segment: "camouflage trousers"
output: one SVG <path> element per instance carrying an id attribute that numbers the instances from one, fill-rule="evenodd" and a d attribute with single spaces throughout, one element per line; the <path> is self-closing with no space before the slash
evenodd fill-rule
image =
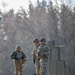
<path id="1" fill-rule="evenodd" d="M 40 61 L 36 61 L 35 65 L 36 69 L 36 75 L 40 75 Z"/>
<path id="2" fill-rule="evenodd" d="M 17 61 L 19 60 L 15 60 L 14 63 L 15 68 L 15 72 L 14 75 L 22 75 L 23 67 L 22 60 Z"/>
<path id="3" fill-rule="evenodd" d="M 48 75 L 49 71 L 48 70 L 48 59 L 42 59 L 41 58 L 40 63 L 41 75 Z"/>

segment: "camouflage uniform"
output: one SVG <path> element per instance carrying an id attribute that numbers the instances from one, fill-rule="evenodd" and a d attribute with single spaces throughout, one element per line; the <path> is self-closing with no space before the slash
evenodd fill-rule
<path id="1" fill-rule="evenodd" d="M 24 64 L 26 60 L 26 55 L 21 51 L 16 51 L 18 50 L 14 51 L 11 55 L 11 59 L 15 60 L 14 61 L 15 70 L 15 74 L 13 75 L 22 75 L 23 65 Z M 17 48 L 20 48 L 18 45 Z"/>
<path id="2" fill-rule="evenodd" d="M 36 71 L 36 75 L 40 75 L 40 58 L 38 56 L 38 52 L 39 50 L 38 49 L 40 44 L 39 43 L 38 39 L 35 39 L 34 44 L 35 42 L 35 47 L 33 51 L 33 60 L 35 65 Z M 37 42 L 37 46 L 36 44 Z"/>
<path id="3" fill-rule="evenodd" d="M 43 45 L 42 43 L 39 49 L 39 50 L 38 54 L 40 58 L 41 56 L 40 63 L 41 71 L 41 75 L 48 75 L 49 71 L 48 73 L 48 62 L 49 50 L 48 46 L 44 43 Z M 44 42 L 45 42 L 45 41 L 44 40 Z"/>
<path id="4" fill-rule="evenodd" d="M 19 60 L 15 60 L 14 64 L 15 66 L 15 75 L 19 75 L 18 74 L 22 75 L 23 67 L 22 60 L 17 61 Z"/>

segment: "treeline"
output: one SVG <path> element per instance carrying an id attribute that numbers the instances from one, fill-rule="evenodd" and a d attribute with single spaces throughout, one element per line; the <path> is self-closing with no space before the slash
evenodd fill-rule
<path id="1" fill-rule="evenodd" d="M 27 59 L 28 63 L 27 61 L 26 66 L 27 68 L 27 65 L 32 63 L 32 57 L 33 43 L 33 39 L 35 38 L 39 38 L 44 37 L 48 40 L 47 41 L 51 40 L 55 40 L 56 42 L 56 44 L 60 45 L 64 45 L 64 50 L 65 56 L 64 58 L 67 63 L 65 64 L 69 67 L 71 67 L 71 75 L 74 75 L 75 73 L 75 69 L 74 71 L 75 67 L 75 7 L 70 7 L 67 5 L 63 4 L 62 3 L 60 7 L 57 5 L 53 5 L 53 4 L 50 0 L 49 4 L 44 0 L 41 2 L 38 1 L 40 0 L 37 0 L 37 4 L 38 5 L 34 6 L 31 1 L 29 4 L 29 9 L 27 12 L 22 6 L 17 13 L 14 13 L 14 9 L 12 9 L 9 11 L 5 13 L 2 13 L 1 11 L 2 17 L 2 19 L 0 19 L 0 75 L 11 75 L 9 74 L 13 75 L 13 71 L 12 73 L 13 67 L 12 62 L 10 58 L 10 56 L 11 52 L 15 49 L 15 45 L 19 44 L 21 45 L 23 50 L 26 54 L 27 55 Z M 30 70 L 29 68 L 28 72 Z M 31 75 L 31 72 L 30 73 Z"/>

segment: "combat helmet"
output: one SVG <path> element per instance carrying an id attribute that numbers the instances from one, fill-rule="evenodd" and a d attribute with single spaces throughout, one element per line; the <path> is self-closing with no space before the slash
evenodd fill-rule
<path id="1" fill-rule="evenodd" d="M 45 38 L 41 38 L 40 41 L 41 42 L 46 42 L 46 39 Z"/>
<path id="2" fill-rule="evenodd" d="M 35 43 L 39 43 L 39 38 L 38 40 L 37 38 L 32 41 Z"/>
<path id="3" fill-rule="evenodd" d="M 16 49 L 21 49 L 21 46 L 17 45 L 16 44 Z"/>

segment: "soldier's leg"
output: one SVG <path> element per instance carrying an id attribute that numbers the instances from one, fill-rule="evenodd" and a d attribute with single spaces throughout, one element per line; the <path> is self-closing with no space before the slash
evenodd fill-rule
<path id="1" fill-rule="evenodd" d="M 49 74 L 48 63 L 48 61 L 45 65 L 45 75 L 48 75 Z"/>
<path id="2" fill-rule="evenodd" d="M 18 61 L 14 61 L 14 65 L 15 69 L 14 75 L 18 75 Z"/>
<path id="3" fill-rule="evenodd" d="M 44 67 L 42 66 L 44 66 L 41 60 L 40 65 L 40 75 L 45 75 Z"/>
<path id="4" fill-rule="evenodd" d="M 23 69 L 23 65 L 21 61 L 19 63 L 19 74 L 22 75 Z"/>
<path id="5" fill-rule="evenodd" d="M 44 75 L 48 75 L 48 68 L 45 64 L 44 67 Z"/>
<path id="6" fill-rule="evenodd" d="M 14 75 L 18 75 L 18 71 L 19 70 L 15 69 Z"/>
<path id="7" fill-rule="evenodd" d="M 36 75 L 38 75 L 38 65 L 36 68 Z"/>
<path id="8" fill-rule="evenodd" d="M 48 75 L 48 60 L 44 60 L 43 67 L 44 75 Z"/>
<path id="9" fill-rule="evenodd" d="M 36 71 L 36 75 L 39 75 L 39 67 L 40 65 L 38 61 L 37 60 L 35 65 Z"/>
<path id="10" fill-rule="evenodd" d="M 21 75 L 22 75 L 23 71 L 23 67 L 24 66 L 20 65 L 20 72 L 19 70 L 20 74 Z"/>
<path id="11" fill-rule="evenodd" d="M 39 61 L 38 70 L 39 75 L 40 75 L 41 71 L 40 70 L 40 63 Z"/>
<path id="12" fill-rule="evenodd" d="M 37 65 L 35 63 L 35 71 L 34 75 L 37 75 Z"/>
<path id="13" fill-rule="evenodd" d="M 41 63 L 40 61 L 41 65 L 41 75 L 48 75 L 48 60 L 46 59 L 42 59 Z"/>
<path id="14" fill-rule="evenodd" d="M 40 63 L 38 63 L 36 73 L 36 75 L 40 75 Z"/>
<path id="15" fill-rule="evenodd" d="M 42 66 L 41 75 L 45 75 L 45 68 L 43 67 Z"/>

